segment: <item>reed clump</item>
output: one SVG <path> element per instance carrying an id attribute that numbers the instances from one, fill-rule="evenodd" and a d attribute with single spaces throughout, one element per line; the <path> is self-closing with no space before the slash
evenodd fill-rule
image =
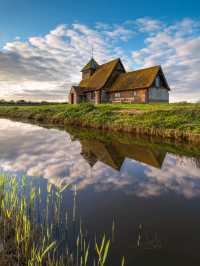
<path id="1" fill-rule="evenodd" d="M 68 184 L 58 189 L 47 183 L 45 197 L 41 190 L 40 186 L 33 185 L 32 181 L 24 177 L 19 178 L 15 177 L 9 177 L 2 174 L 0 177 L 0 265 L 24 266 L 22 265 L 33 266 L 85 266 L 89 265 L 96 266 L 102 266 L 106 265 L 107 259 L 110 249 L 110 238 L 105 234 L 100 241 L 95 237 L 90 239 L 84 231 L 82 224 L 76 214 L 76 202 L 77 194 L 76 187 L 73 188 L 73 206 L 69 212 L 62 207 L 64 202 L 63 195 L 64 191 L 72 187 Z"/>

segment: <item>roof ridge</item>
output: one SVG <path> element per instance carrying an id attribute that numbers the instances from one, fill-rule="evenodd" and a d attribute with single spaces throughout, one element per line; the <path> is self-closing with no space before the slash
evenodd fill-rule
<path id="1" fill-rule="evenodd" d="M 127 73 L 121 73 L 123 74 L 127 74 L 139 71 L 142 71 L 155 68 L 161 68 L 161 65 L 154 65 L 156 66 L 147 67 L 138 69 L 131 71 L 125 72 Z"/>
<path id="2" fill-rule="evenodd" d="M 113 59 L 107 62 L 100 65 L 98 66 L 100 67 L 110 63 L 113 63 L 115 60 L 116 62 L 120 61 L 120 58 L 115 58 L 117 59 Z"/>

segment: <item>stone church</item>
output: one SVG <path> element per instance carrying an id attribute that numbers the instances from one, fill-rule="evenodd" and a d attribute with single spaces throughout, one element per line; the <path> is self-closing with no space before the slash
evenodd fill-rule
<path id="1" fill-rule="evenodd" d="M 112 103 L 141 103 L 164 102 L 169 102 L 169 93 L 170 89 L 162 69 L 161 66 L 155 66 L 130 72 L 126 72 L 121 60 L 119 58 L 100 65 L 92 58 L 81 70 L 82 74 L 82 79 L 78 86 L 72 86 L 69 93 L 69 103 L 74 104 L 84 102 L 89 102 L 97 104 L 109 102 Z"/>

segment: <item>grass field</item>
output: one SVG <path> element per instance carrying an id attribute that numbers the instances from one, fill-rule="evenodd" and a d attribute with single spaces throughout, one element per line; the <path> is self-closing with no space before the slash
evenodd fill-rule
<path id="1" fill-rule="evenodd" d="M 200 103 L 185 103 L 179 102 L 181 103 L 169 103 L 171 104 L 166 103 L 162 103 L 142 104 L 129 104 L 125 103 L 123 104 L 119 103 L 113 104 L 102 104 L 96 105 L 96 108 L 102 110 L 118 110 L 131 109 L 144 110 L 149 111 L 149 110 L 153 111 L 162 110 L 167 110 L 188 109 L 200 109 Z M 30 110 L 46 110 L 50 109 L 53 110 L 55 109 L 60 111 L 73 108 L 77 109 L 76 108 L 87 104 L 72 105 L 68 104 L 64 104 L 60 103 L 62 104 L 40 105 L 8 105 L 10 106 L 2 105 L 0 103 L 0 110 L 5 109 L 16 109 L 25 110 L 23 109 Z"/>
<path id="2" fill-rule="evenodd" d="M 81 126 L 106 129 L 142 133 L 150 135 L 159 135 L 165 137 L 173 138 L 188 139 L 188 134 L 200 134 L 200 104 L 184 103 L 179 103 L 167 104 L 163 103 L 161 104 L 103 104 L 95 106 L 91 104 L 87 104 L 71 105 L 65 104 L 34 106 L 0 106 L 0 116 L 10 118 L 22 120 L 27 119 L 31 119 L 35 121 L 58 124 L 69 124 Z M 194 136 L 196 140 L 198 136 Z"/>

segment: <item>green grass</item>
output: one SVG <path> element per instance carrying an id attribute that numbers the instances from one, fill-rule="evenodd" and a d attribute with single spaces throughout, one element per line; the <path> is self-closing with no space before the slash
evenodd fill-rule
<path id="1" fill-rule="evenodd" d="M 142 129 L 147 132 L 150 128 L 152 132 L 147 134 L 157 134 L 152 130 L 175 130 L 181 133 L 200 133 L 200 104 L 185 103 L 161 104 L 103 104 L 95 106 L 91 104 L 68 105 L 64 104 L 35 106 L 13 106 L 5 107 L 7 106 L 0 107 L 0 117 L 7 117 L 21 120 L 24 119 L 32 119 L 38 122 L 42 122 L 58 124 L 69 124 L 99 128 L 107 128 L 115 130 L 128 131 L 133 131 L 138 128 Z M 139 112 L 134 113 L 134 109 Z M 172 133 L 168 133 L 169 136 Z"/>
<path id="2" fill-rule="evenodd" d="M 102 104 L 98 105 L 98 108 L 103 109 L 124 110 L 122 109 L 131 109 L 151 111 L 162 110 L 169 110 L 182 109 L 199 108 L 200 110 L 200 103 L 195 103 L 197 104 L 191 103 L 169 103 L 171 104 L 165 103 L 159 103 L 141 104 L 125 104 L 118 103 L 114 104 Z"/>

